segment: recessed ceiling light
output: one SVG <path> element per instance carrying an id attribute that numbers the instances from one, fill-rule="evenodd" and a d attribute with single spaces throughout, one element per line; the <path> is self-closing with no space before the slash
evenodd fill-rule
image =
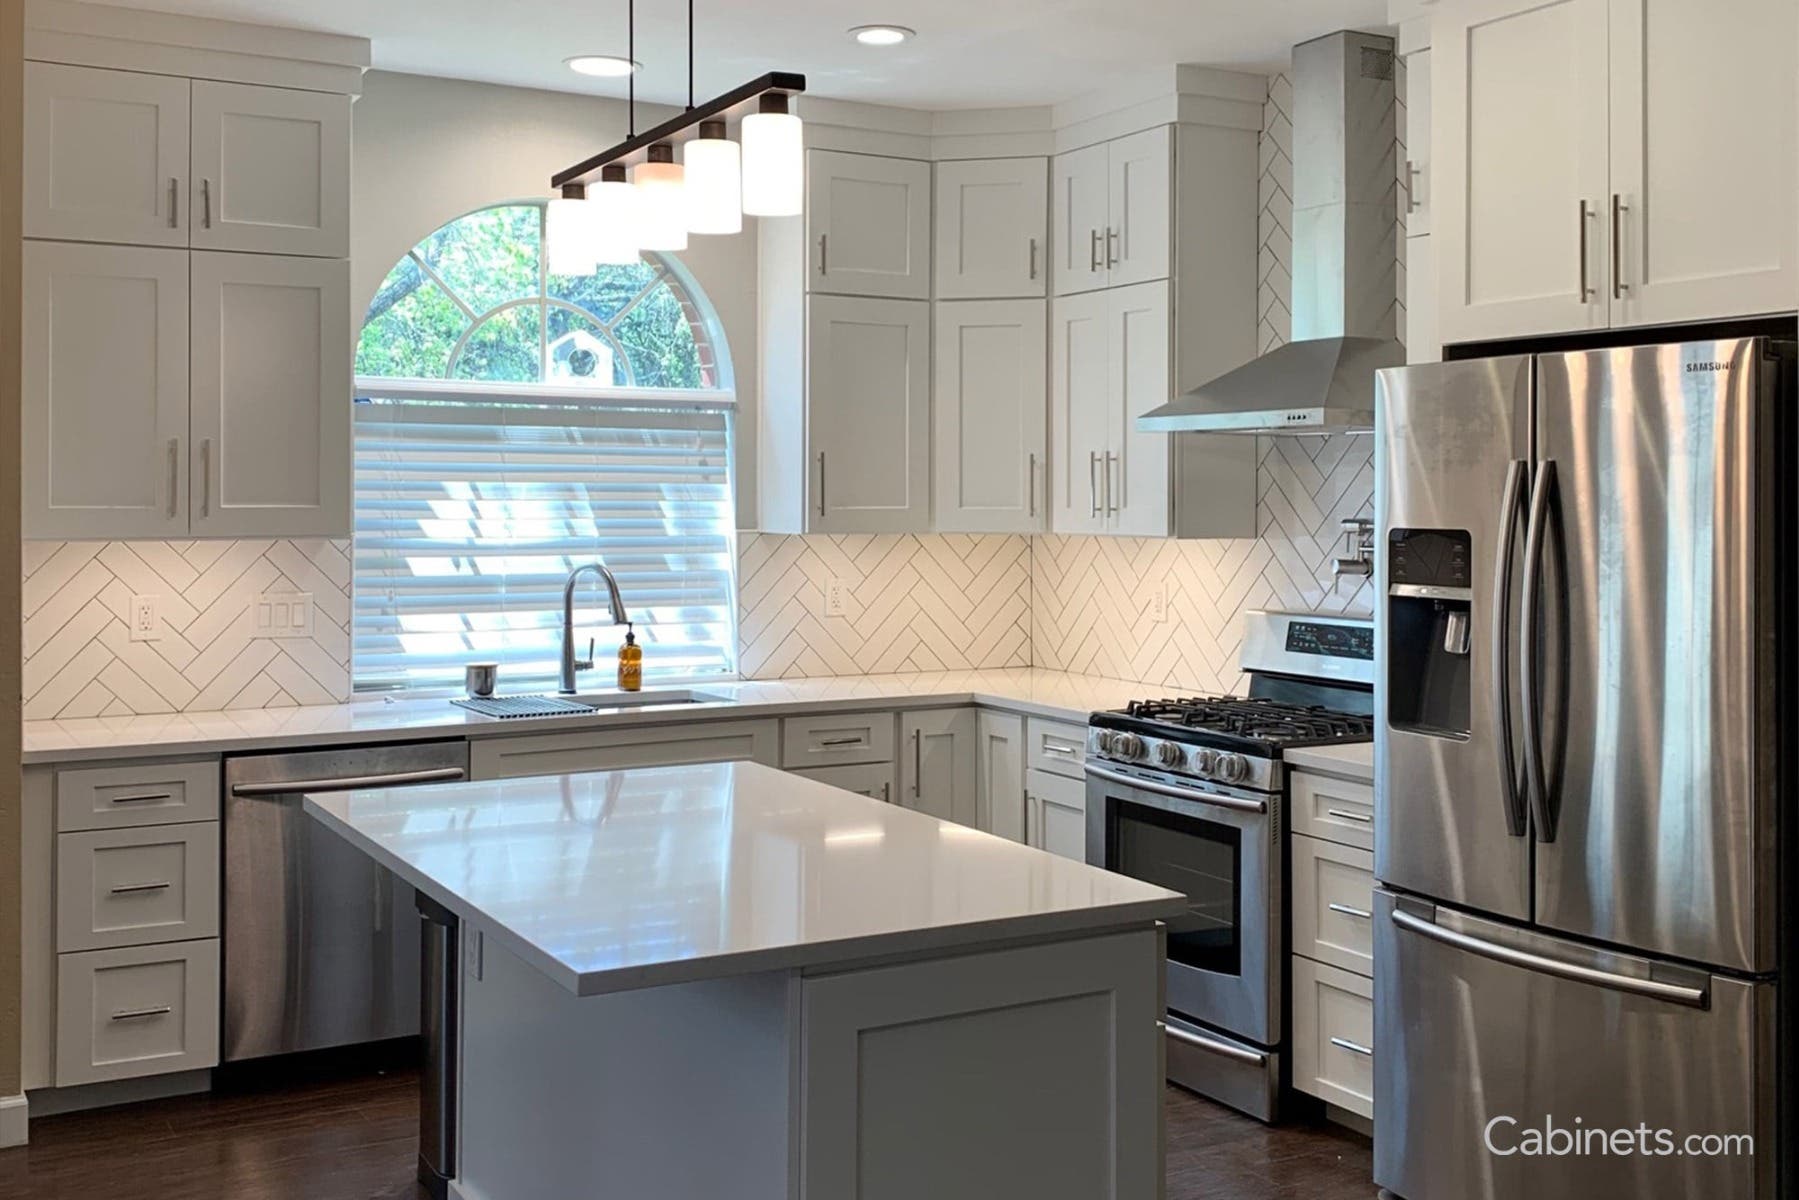
<path id="1" fill-rule="evenodd" d="M 861 44 L 873 46 L 890 46 L 899 44 L 915 36 L 915 31 L 907 27 L 883 24 L 853 27 L 849 32 Z"/>
<path id="2" fill-rule="evenodd" d="M 624 77 L 642 69 L 641 63 L 635 63 L 621 56 L 607 55 L 580 55 L 564 59 L 566 66 L 578 73 L 591 76 L 611 78 Z"/>

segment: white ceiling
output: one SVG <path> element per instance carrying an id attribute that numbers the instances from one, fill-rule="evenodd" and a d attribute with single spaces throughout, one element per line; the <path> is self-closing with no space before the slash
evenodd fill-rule
<path id="1" fill-rule="evenodd" d="M 1143 68 L 1182 63 L 1265 70 L 1285 64 L 1291 44 L 1343 28 L 1378 28 L 1385 23 L 1386 0 L 697 0 L 697 87 L 702 100 L 772 69 L 803 72 L 813 94 L 926 109 L 1050 104 L 1128 80 Z M 561 63 L 571 54 L 625 52 L 625 1 L 614 0 L 108 0 L 133 7 L 364 36 L 373 41 L 373 63 L 378 69 L 622 96 L 623 81 L 585 80 Z M 675 103 L 685 95 L 685 5 L 679 0 L 637 0 L 641 98 Z M 898 48 L 865 48 L 846 36 L 848 27 L 870 23 L 897 23 L 918 29 L 919 37 Z"/>

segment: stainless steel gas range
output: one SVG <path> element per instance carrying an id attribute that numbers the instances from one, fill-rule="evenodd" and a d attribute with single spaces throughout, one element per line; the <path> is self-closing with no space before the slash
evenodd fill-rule
<path id="1" fill-rule="evenodd" d="M 1269 1121 L 1276 1117 L 1282 1088 L 1285 1030 L 1285 748 L 1372 739 L 1373 628 L 1368 619 L 1257 612 L 1248 614 L 1240 665 L 1250 678 L 1248 696 L 1133 702 L 1124 710 L 1092 714 L 1088 735 L 1087 856 L 1089 863 L 1186 893 L 1189 914 L 1167 924 L 1167 1007 L 1169 1080 Z"/>

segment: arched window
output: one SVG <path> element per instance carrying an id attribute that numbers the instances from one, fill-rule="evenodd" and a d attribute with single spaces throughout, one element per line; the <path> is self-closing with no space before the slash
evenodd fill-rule
<path id="1" fill-rule="evenodd" d="M 575 278 L 549 274 L 543 253 L 544 205 L 524 202 L 483 209 L 449 222 L 396 263 L 370 304 L 357 349 L 353 674 L 359 690 L 458 685 L 467 662 L 498 661 L 503 692 L 552 689 L 560 647 L 562 584 L 572 567 L 598 559 L 613 570 L 644 653 L 644 677 L 663 680 L 732 674 L 736 663 L 730 361 L 721 327 L 704 295 L 676 260 L 660 255 Z M 579 681 L 583 692 L 613 687 L 616 645 L 623 639 L 587 577 L 575 619 L 581 658 L 594 638 L 596 668 Z"/>

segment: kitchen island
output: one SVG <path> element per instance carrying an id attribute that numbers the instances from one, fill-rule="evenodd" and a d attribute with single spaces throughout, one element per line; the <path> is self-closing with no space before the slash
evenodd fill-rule
<path id="1" fill-rule="evenodd" d="M 749 762 L 594 773 L 307 796 L 306 811 L 413 886 L 447 936 L 448 968 L 426 982 L 443 1018 L 449 1077 L 426 1112 L 442 1111 L 448 1146 L 439 1155 L 450 1194 L 472 1200 L 623 1196 L 639 1200 L 744 1200 L 1031 1197 L 1035 1200 L 1155 1197 L 1160 1179 L 1162 951 L 1156 921 L 1184 910 L 1181 895 Z"/>

